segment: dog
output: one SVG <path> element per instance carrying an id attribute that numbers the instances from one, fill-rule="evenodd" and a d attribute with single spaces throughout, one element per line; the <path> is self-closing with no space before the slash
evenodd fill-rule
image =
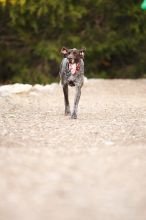
<path id="1" fill-rule="evenodd" d="M 68 49 L 64 47 L 61 49 L 61 53 L 63 56 L 62 63 L 61 61 L 60 69 L 59 73 L 61 82 L 63 88 L 65 107 L 65 115 L 69 115 L 71 114 L 71 117 L 73 119 L 77 119 L 77 114 L 78 106 L 81 94 L 81 89 L 83 85 L 84 81 L 84 61 L 85 49 L 79 49 L 79 50 L 75 48 L 71 49 Z M 71 113 L 70 108 L 70 106 L 68 96 L 68 86 L 75 86 L 76 90 L 73 109 L 72 113 Z"/>

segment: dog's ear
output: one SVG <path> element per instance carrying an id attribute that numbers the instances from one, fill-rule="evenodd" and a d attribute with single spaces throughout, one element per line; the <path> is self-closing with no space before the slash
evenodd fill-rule
<path id="1" fill-rule="evenodd" d="M 61 54 L 65 55 L 64 56 L 68 53 L 68 49 L 64 47 L 62 47 L 61 52 Z"/>
<path id="2" fill-rule="evenodd" d="M 84 48 L 83 48 L 79 50 L 80 57 L 84 59 L 86 49 Z"/>

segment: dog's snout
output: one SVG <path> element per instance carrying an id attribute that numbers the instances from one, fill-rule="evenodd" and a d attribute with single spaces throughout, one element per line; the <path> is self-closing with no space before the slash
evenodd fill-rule
<path id="1" fill-rule="evenodd" d="M 72 53 L 68 55 L 68 59 L 74 59 L 75 57 Z"/>
<path id="2" fill-rule="evenodd" d="M 73 64 L 75 61 L 75 59 L 73 58 L 68 58 L 69 62 L 69 63 Z"/>

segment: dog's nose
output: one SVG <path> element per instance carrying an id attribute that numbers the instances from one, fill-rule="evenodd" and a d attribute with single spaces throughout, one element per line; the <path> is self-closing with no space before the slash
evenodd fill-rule
<path id="1" fill-rule="evenodd" d="M 74 58 L 67 58 L 69 59 L 69 63 L 72 63 L 73 65 L 74 61 Z"/>

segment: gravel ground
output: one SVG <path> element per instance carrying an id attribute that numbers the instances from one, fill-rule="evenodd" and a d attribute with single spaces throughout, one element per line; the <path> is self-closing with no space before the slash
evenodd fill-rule
<path id="1" fill-rule="evenodd" d="M 146 80 L 95 80 L 91 79 L 85 84 L 82 90 L 82 94 L 79 106 L 78 120 L 71 120 L 68 116 L 64 116 L 64 103 L 62 90 L 60 86 L 55 84 L 47 89 L 32 87 L 27 91 L 15 92 L 8 94 L 1 93 L 0 98 L 0 171 L 0 220 L 146 220 Z M 71 107 L 73 103 L 74 89 L 70 87 L 70 93 Z"/>

